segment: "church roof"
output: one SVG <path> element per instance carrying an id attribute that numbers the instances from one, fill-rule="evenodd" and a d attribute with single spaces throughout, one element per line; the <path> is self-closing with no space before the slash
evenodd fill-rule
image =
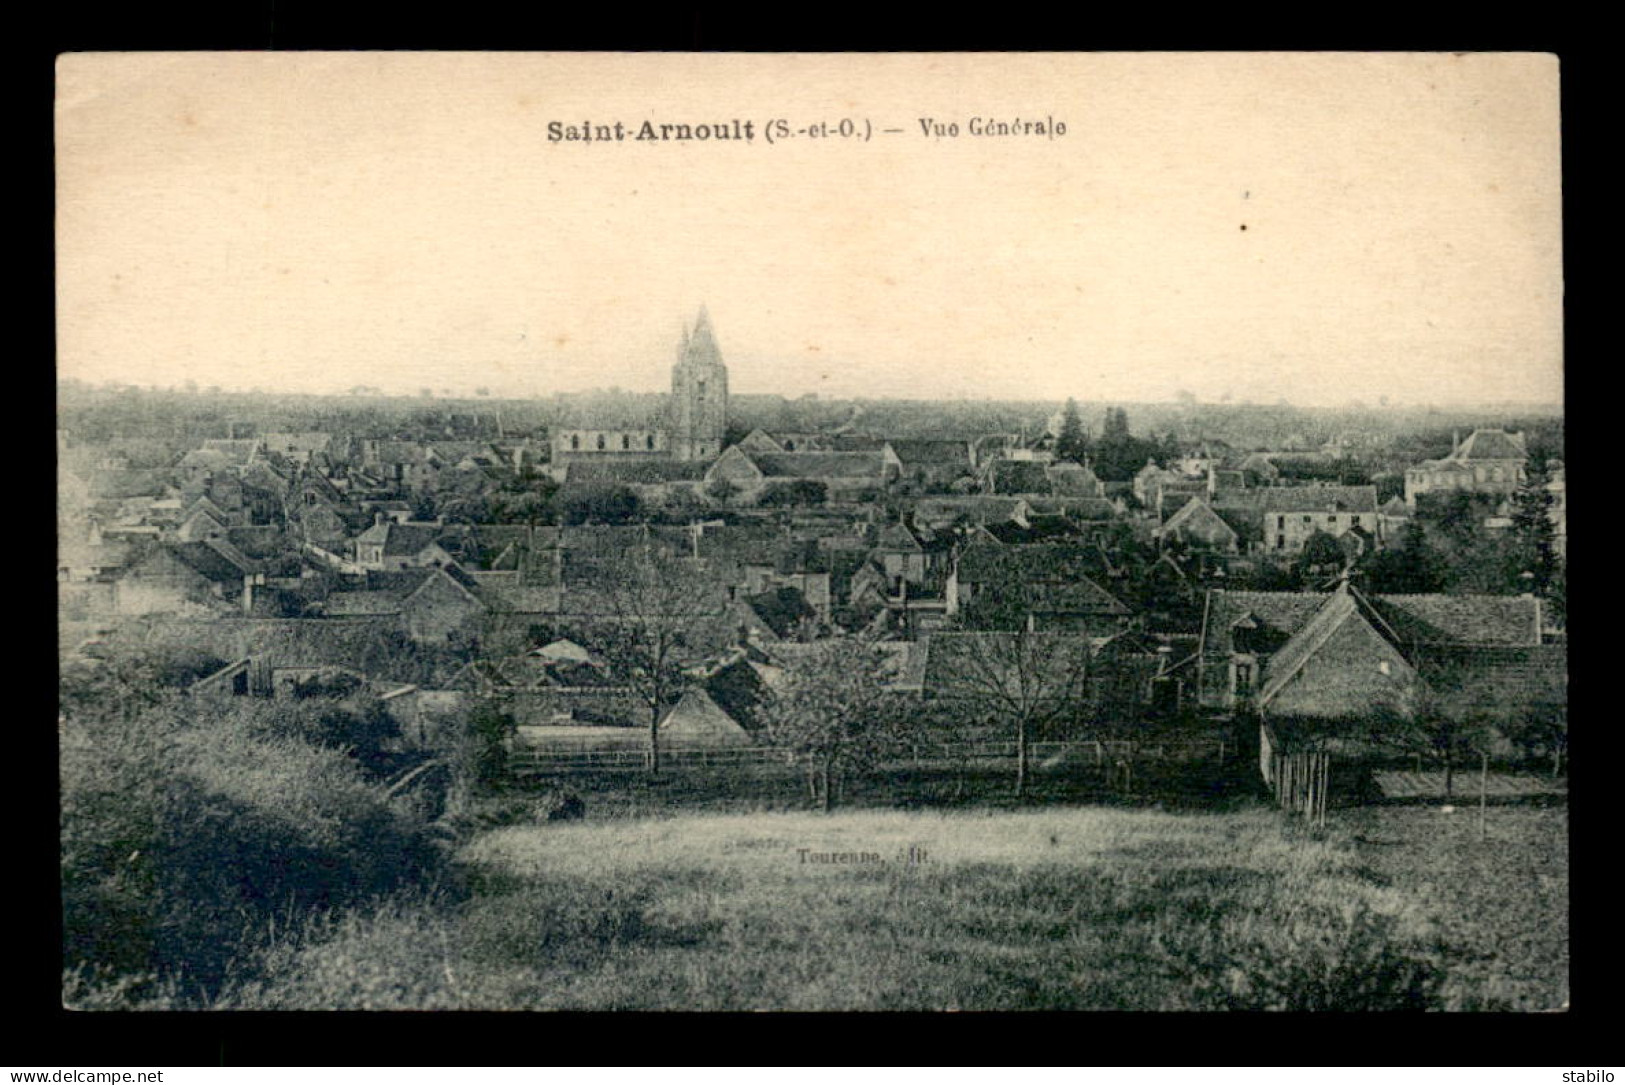
<path id="1" fill-rule="evenodd" d="M 705 476 L 706 464 L 657 458 L 617 459 L 591 459 L 574 460 L 567 465 L 565 480 L 567 484 L 590 482 L 614 482 L 645 485 L 652 485 L 678 481 L 697 481 Z"/>
<path id="2" fill-rule="evenodd" d="M 863 452 L 797 452 L 793 453 L 754 453 L 749 456 L 765 476 L 772 478 L 880 478 L 884 470 L 883 459 L 879 453 Z"/>

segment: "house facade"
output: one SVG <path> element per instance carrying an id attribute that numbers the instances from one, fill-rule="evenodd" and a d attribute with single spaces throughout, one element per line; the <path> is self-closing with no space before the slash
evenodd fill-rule
<path id="1" fill-rule="evenodd" d="M 1425 461 L 1406 470 L 1405 478 L 1405 501 L 1413 510 L 1421 494 L 1461 492 L 1508 497 L 1525 484 L 1528 456 L 1523 432 L 1510 433 L 1497 429 L 1477 429 L 1466 440 L 1455 443 L 1450 454 L 1440 459 Z"/>

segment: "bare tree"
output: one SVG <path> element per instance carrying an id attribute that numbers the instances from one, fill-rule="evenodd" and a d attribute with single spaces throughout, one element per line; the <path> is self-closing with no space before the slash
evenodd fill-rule
<path id="1" fill-rule="evenodd" d="M 932 664 L 945 679 L 939 696 L 962 714 L 996 723 L 1014 738 L 1016 749 L 1016 795 L 1025 795 L 1029 772 L 1029 747 L 1035 731 L 1082 711 L 1087 702 L 1090 648 L 1087 638 L 1071 634 L 1038 633 L 1024 627 L 1011 631 L 941 634 L 932 639 Z"/>
<path id="2" fill-rule="evenodd" d="M 900 747 L 909 718 L 896 696 L 885 688 L 889 677 L 885 661 L 872 643 L 852 636 L 829 638 L 804 645 L 787 667 L 782 683 L 764 705 L 761 713 L 770 741 L 791 751 L 807 768 L 812 789 L 825 813 L 832 807 L 834 788 L 847 773 L 866 771 L 883 755 Z"/>
<path id="3" fill-rule="evenodd" d="M 665 553 L 649 540 L 609 557 L 599 567 L 592 592 L 601 600 L 603 620 L 590 638 L 618 676 L 647 710 L 649 729 L 647 763 L 651 776 L 660 771 L 659 723 L 665 709 L 676 701 L 689 681 L 683 670 L 720 645 L 726 629 L 726 594 L 698 562 Z"/>

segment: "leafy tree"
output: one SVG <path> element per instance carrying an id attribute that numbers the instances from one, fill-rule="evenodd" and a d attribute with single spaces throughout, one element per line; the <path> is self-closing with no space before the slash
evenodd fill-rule
<path id="1" fill-rule="evenodd" d="M 469 714 L 466 735 L 455 752 L 458 776 L 465 786 L 489 787 L 506 780 L 509 746 L 516 729 L 515 720 L 504 704 L 494 698 L 482 698 Z"/>
<path id="2" fill-rule="evenodd" d="M 1512 594 L 1531 590 L 1522 574 L 1527 571 L 1514 539 L 1506 532 L 1483 533 L 1461 545 L 1457 545 L 1446 551 L 1448 573 L 1446 589 L 1450 593 L 1471 594 Z"/>
<path id="3" fill-rule="evenodd" d="M 1419 520 L 1412 518 L 1405 523 L 1395 544 L 1374 554 L 1366 562 L 1363 569 L 1369 591 L 1391 594 L 1412 594 L 1435 593 L 1445 589 L 1447 571 L 1443 558 L 1428 542 L 1425 529 Z"/>
<path id="4" fill-rule="evenodd" d="M 1435 506 L 1434 519 L 1440 531 L 1453 547 L 1464 549 L 1470 547 L 1481 532 L 1481 526 L 1486 511 L 1479 500 L 1469 493 L 1457 491 L 1448 495 Z"/>
<path id="5" fill-rule="evenodd" d="M 1091 451 L 1093 469 L 1103 481 L 1120 482 L 1130 480 L 1150 460 L 1164 459 L 1165 451 L 1160 442 L 1136 438 L 1130 433 L 1127 412 L 1121 408 L 1108 408 L 1102 435 L 1093 445 Z"/>
<path id="6" fill-rule="evenodd" d="M 1472 759 L 1472 755 L 1488 751 L 1496 737 L 1496 730 L 1486 718 L 1453 711 L 1443 704 L 1438 696 L 1424 687 L 1417 690 L 1408 711 L 1382 705 L 1371 713 L 1372 725 L 1371 738 L 1374 743 L 1435 761 L 1443 767 L 1445 794 L 1453 794 L 1455 767 Z"/>
<path id="7" fill-rule="evenodd" d="M 854 636 L 828 638 L 809 644 L 787 667 L 782 684 L 762 705 L 759 715 L 771 743 L 789 749 L 808 770 L 810 786 L 826 813 L 833 804 L 833 797 L 844 776 L 870 769 L 880 757 L 901 747 L 909 713 L 902 711 L 896 695 L 887 692 L 884 661 L 872 644 Z"/>
<path id="8" fill-rule="evenodd" d="M 1152 457 L 1156 462 L 1165 467 L 1177 460 L 1180 454 L 1180 443 L 1174 432 L 1168 430 L 1157 443 Z"/>
<path id="9" fill-rule="evenodd" d="M 777 482 L 766 487 L 759 501 L 760 505 L 767 507 L 807 507 L 824 505 L 828 499 L 828 485 L 817 479 L 797 479 L 787 482 Z"/>
<path id="10" fill-rule="evenodd" d="M 560 491 L 558 503 L 564 524 L 577 525 L 589 523 L 622 524 L 636 520 L 641 513 L 642 504 L 636 493 L 625 485 L 598 485 L 594 486 L 568 487 Z"/>
<path id="11" fill-rule="evenodd" d="M 1128 417 L 1125 409 L 1108 407 L 1102 433 L 1102 441 L 1120 441 L 1128 438 L 1130 434 Z"/>
<path id="12" fill-rule="evenodd" d="M 492 517 L 492 501 L 482 494 L 468 493 L 450 493 L 439 496 L 435 505 L 437 515 L 449 523 L 475 524 L 489 522 Z"/>
<path id="13" fill-rule="evenodd" d="M 555 512 L 555 497 L 559 488 L 549 480 L 533 489 L 527 489 L 517 492 L 500 492 L 494 498 L 492 504 L 492 517 L 496 522 L 508 524 L 524 524 L 532 527 L 551 522 Z"/>
<path id="14" fill-rule="evenodd" d="M 1550 758 L 1552 776 L 1559 775 L 1568 746 L 1567 709 L 1563 706 L 1534 704 L 1514 717 L 1503 722 L 1500 728 L 1503 737 L 1529 757 Z"/>
<path id="15" fill-rule="evenodd" d="M 653 511 L 659 522 L 670 524 L 689 524 L 705 515 L 708 505 L 691 490 L 685 489 L 674 489 L 666 494 Z"/>
<path id="16" fill-rule="evenodd" d="M 1081 463 L 1088 453 L 1087 437 L 1082 424 L 1077 405 L 1074 399 L 1068 398 L 1063 412 L 1061 426 L 1056 442 L 1056 454 L 1057 458 Z"/>
<path id="17" fill-rule="evenodd" d="M 718 477 L 706 486 L 706 492 L 714 501 L 723 506 L 729 505 L 741 492 L 739 487 L 726 478 Z"/>
<path id="18" fill-rule="evenodd" d="M 1295 564 L 1295 571 L 1307 588 L 1314 590 L 1318 581 L 1334 574 L 1345 565 L 1345 554 L 1335 538 L 1327 532 L 1316 530 L 1307 538 Z"/>
<path id="19" fill-rule="evenodd" d="M 1550 513 L 1553 497 L 1538 480 L 1533 480 L 1515 494 L 1511 528 L 1516 546 L 1515 558 L 1521 568 L 1518 573 L 1530 572 L 1530 590 L 1543 597 L 1550 597 L 1557 578 L 1559 564 L 1556 552 L 1556 532 Z"/>

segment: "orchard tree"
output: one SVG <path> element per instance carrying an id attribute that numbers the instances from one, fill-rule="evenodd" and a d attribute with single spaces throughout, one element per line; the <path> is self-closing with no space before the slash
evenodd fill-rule
<path id="1" fill-rule="evenodd" d="M 660 771 L 659 723 L 666 709 L 677 701 L 689 682 L 683 668 L 707 648 L 706 629 L 725 619 L 726 592 L 694 561 L 669 554 L 648 542 L 611 557 L 594 586 L 603 601 L 605 621 L 588 636 L 595 650 L 609 662 L 613 674 L 628 687 L 647 712 L 648 732 L 647 766 L 652 776 Z"/>
<path id="2" fill-rule="evenodd" d="M 1029 773 L 1029 745 L 1039 729 L 1070 720 L 1086 702 L 1090 669 L 1090 647 L 1088 638 L 1070 634 L 1033 632 L 1029 624 L 1011 631 L 937 634 L 932 640 L 932 654 L 949 677 L 940 697 L 949 711 L 962 717 L 993 724 L 1012 738 L 1015 748 L 1015 792 L 1018 797 L 1025 795 Z"/>
<path id="3" fill-rule="evenodd" d="M 771 743 L 790 751 L 807 770 L 810 789 L 826 813 L 832 808 L 835 793 L 846 776 L 868 770 L 883 756 L 903 746 L 910 716 L 896 694 L 885 689 L 890 677 L 885 661 L 874 644 L 860 637 L 846 636 L 813 641 L 800 650 L 786 668 L 782 684 L 770 695 L 758 713 Z"/>
<path id="4" fill-rule="evenodd" d="M 1447 796 L 1453 794 L 1454 776 L 1457 766 L 1490 749 L 1496 739 L 1496 730 L 1484 714 L 1465 713 L 1447 706 L 1440 695 L 1422 685 L 1416 691 L 1407 707 L 1383 705 L 1370 710 L 1371 739 L 1375 744 L 1386 746 L 1409 755 L 1438 762 L 1444 771 L 1444 789 Z"/>
<path id="5" fill-rule="evenodd" d="M 1501 725 L 1501 734 L 1527 757 L 1549 758 L 1551 766 L 1551 773 L 1554 778 L 1559 776 L 1568 747 L 1567 706 L 1563 705 L 1537 703 L 1528 706 Z"/>

